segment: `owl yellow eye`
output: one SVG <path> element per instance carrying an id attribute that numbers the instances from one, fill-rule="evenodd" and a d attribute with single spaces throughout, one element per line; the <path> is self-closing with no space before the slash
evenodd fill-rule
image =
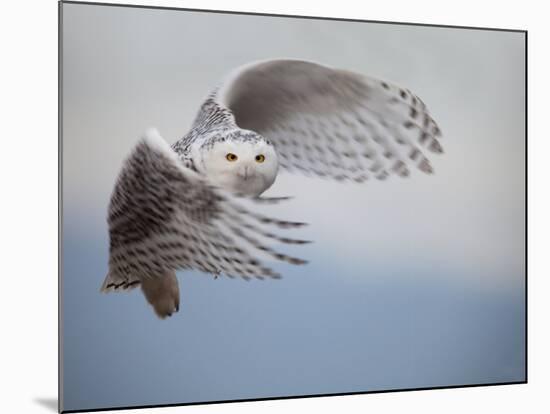
<path id="1" fill-rule="evenodd" d="M 236 161 L 238 159 L 237 155 L 236 155 L 232 153 L 228 153 L 226 156 L 226 159 L 231 162 Z"/>
<path id="2" fill-rule="evenodd" d="M 261 163 L 263 163 L 265 160 L 265 156 L 261 154 L 260 154 L 255 157 L 256 162 Z"/>

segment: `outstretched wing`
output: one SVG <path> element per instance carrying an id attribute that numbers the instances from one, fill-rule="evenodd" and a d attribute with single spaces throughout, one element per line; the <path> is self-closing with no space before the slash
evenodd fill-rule
<path id="1" fill-rule="evenodd" d="M 243 203 L 271 203 L 279 200 L 252 200 L 232 195 L 210 184 L 205 178 L 182 166 L 175 153 L 155 130 L 150 130 L 137 145 L 125 163 L 116 183 L 109 209 L 108 218 L 110 241 L 109 272 L 102 287 L 103 291 L 137 286 L 143 278 L 165 275 L 167 270 L 192 269 L 235 277 L 251 278 L 280 277 L 276 273 L 262 263 L 259 257 L 260 253 L 278 260 L 294 264 L 304 264 L 303 260 L 280 253 L 268 245 L 268 241 L 290 244 L 300 244 L 304 241 L 281 237 L 271 232 L 268 228 L 296 228 L 304 224 L 279 220 L 258 214 L 246 207 Z"/>
<path id="2" fill-rule="evenodd" d="M 441 153 L 442 148 L 438 140 L 441 135 L 440 129 L 430 115 L 424 103 L 409 90 L 386 82 L 351 72 L 332 68 L 307 61 L 291 60 L 271 60 L 244 66 L 233 73 L 211 98 L 222 108 L 228 108 L 239 127 L 256 131 L 272 141 L 278 151 L 281 168 L 340 179 L 350 179 L 361 182 L 371 177 L 383 179 L 392 173 L 407 177 L 412 166 L 426 173 L 432 173 L 432 168 L 426 152 Z M 212 105 L 206 105 L 202 108 L 212 110 Z"/>

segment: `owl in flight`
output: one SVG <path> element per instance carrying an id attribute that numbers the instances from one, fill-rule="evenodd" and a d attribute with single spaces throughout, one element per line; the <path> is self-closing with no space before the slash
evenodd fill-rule
<path id="1" fill-rule="evenodd" d="M 284 202 L 285 198 L 263 198 L 259 196 L 274 183 L 279 170 L 360 183 L 373 179 L 383 180 L 392 173 L 405 178 L 414 167 L 426 173 L 433 173 L 426 153 L 441 153 L 440 130 L 422 101 L 409 90 L 381 80 L 307 61 L 285 59 L 252 63 L 235 70 L 203 103 L 189 132 L 170 147 L 156 130 L 148 130 L 124 162 L 111 197 L 108 213 L 110 244 L 109 270 L 101 288 L 103 292 L 129 290 L 140 285 L 147 300 L 161 319 L 179 310 L 179 288 L 175 270 L 194 269 L 216 275 L 257 279 L 281 277 L 261 261 L 265 257 L 296 265 L 307 262 L 275 250 L 273 243 L 302 244 L 307 241 L 281 236 L 279 230 L 302 227 L 304 223 L 279 220 L 259 213 L 256 204 Z"/>

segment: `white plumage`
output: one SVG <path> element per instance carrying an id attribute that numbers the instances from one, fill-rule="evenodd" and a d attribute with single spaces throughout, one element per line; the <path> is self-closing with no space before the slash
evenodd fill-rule
<path id="1" fill-rule="evenodd" d="M 109 209 L 110 254 L 109 269 L 101 291 L 133 288 L 140 284 L 147 299 L 161 318 L 179 309 L 179 290 L 175 271 L 179 269 L 195 269 L 216 275 L 249 278 L 281 277 L 262 262 L 261 257 L 267 255 L 274 259 L 294 264 L 305 264 L 304 260 L 284 254 L 271 247 L 272 243 L 302 244 L 307 242 L 274 234 L 275 229 L 298 228 L 304 224 L 280 220 L 258 214 L 253 204 L 281 202 L 285 199 L 264 199 L 257 197 L 273 184 L 279 169 L 340 180 L 363 182 L 373 178 L 384 179 L 393 173 L 405 178 L 415 168 L 427 173 L 433 172 L 426 152 L 441 153 L 440 130 L 419 98 L 407 89 L 351 72 L 300 60 L 272 60 L 247 65 L 234 72 L 204 102 L 189 133 L 170 147 L 155 130 L 148 131 L 125 162 L 114 189 Z"/>

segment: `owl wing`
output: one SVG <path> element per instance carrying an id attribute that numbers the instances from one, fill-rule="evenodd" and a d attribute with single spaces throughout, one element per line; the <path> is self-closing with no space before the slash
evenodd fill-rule
<path id="1" fill-rule="evenodd" d="M 361 182 L 372 177 L 383 179 L 392 173 L 407 177 L 412 166 L 426 173 L 432 173 L 432 167 L 426 153 L 442 153 L 442 148 L 439 141 L 442 132 L 430 115 L 424 103 L 410 91 L 390 83 L 347 71 L 332 68 L 311 62 L 296 60 L 271 60 L 247 65 L 238 69 L 215 91 L 213 98 L 221 108 L 226 108 L 233 114 L 234 120 L 239 127 L 255 131 L 272 141 L 278 153 L 281 167 L 287 169 L 341 180 L 348 179 Z"/>
<path id="2" fill-rule="evenodd" d="M 279 275 L 263 264 L 259 258 L 260 254 L 270 256 L 277 260 L 294 264 L 302 264 L 306 262 L 279 252 L 269 246 L 269 242 L 279 242 L 289 244 L 299 244 L 307 242 L 276 235 L 269 228 L 296 228 L 304 224 L 279 220 L 252 212 L 245 204 L 274 203 L 281 199 L 248 199 L 230 194 L 210 184 L 205 178 L 182 166 L 175 153 L 155 130 L 150 130 L 136 146 L 124 164 L 117 181 L 111 199 L 108 215 L 110 242 L 109 272 L 102 286 L 102 291 L 133 288 L 145 278 L 158 276 L 177 269 L 195 269 L 216 274 L 224 274 L 230 277 L 255 278 L 278 278 Z"/>

